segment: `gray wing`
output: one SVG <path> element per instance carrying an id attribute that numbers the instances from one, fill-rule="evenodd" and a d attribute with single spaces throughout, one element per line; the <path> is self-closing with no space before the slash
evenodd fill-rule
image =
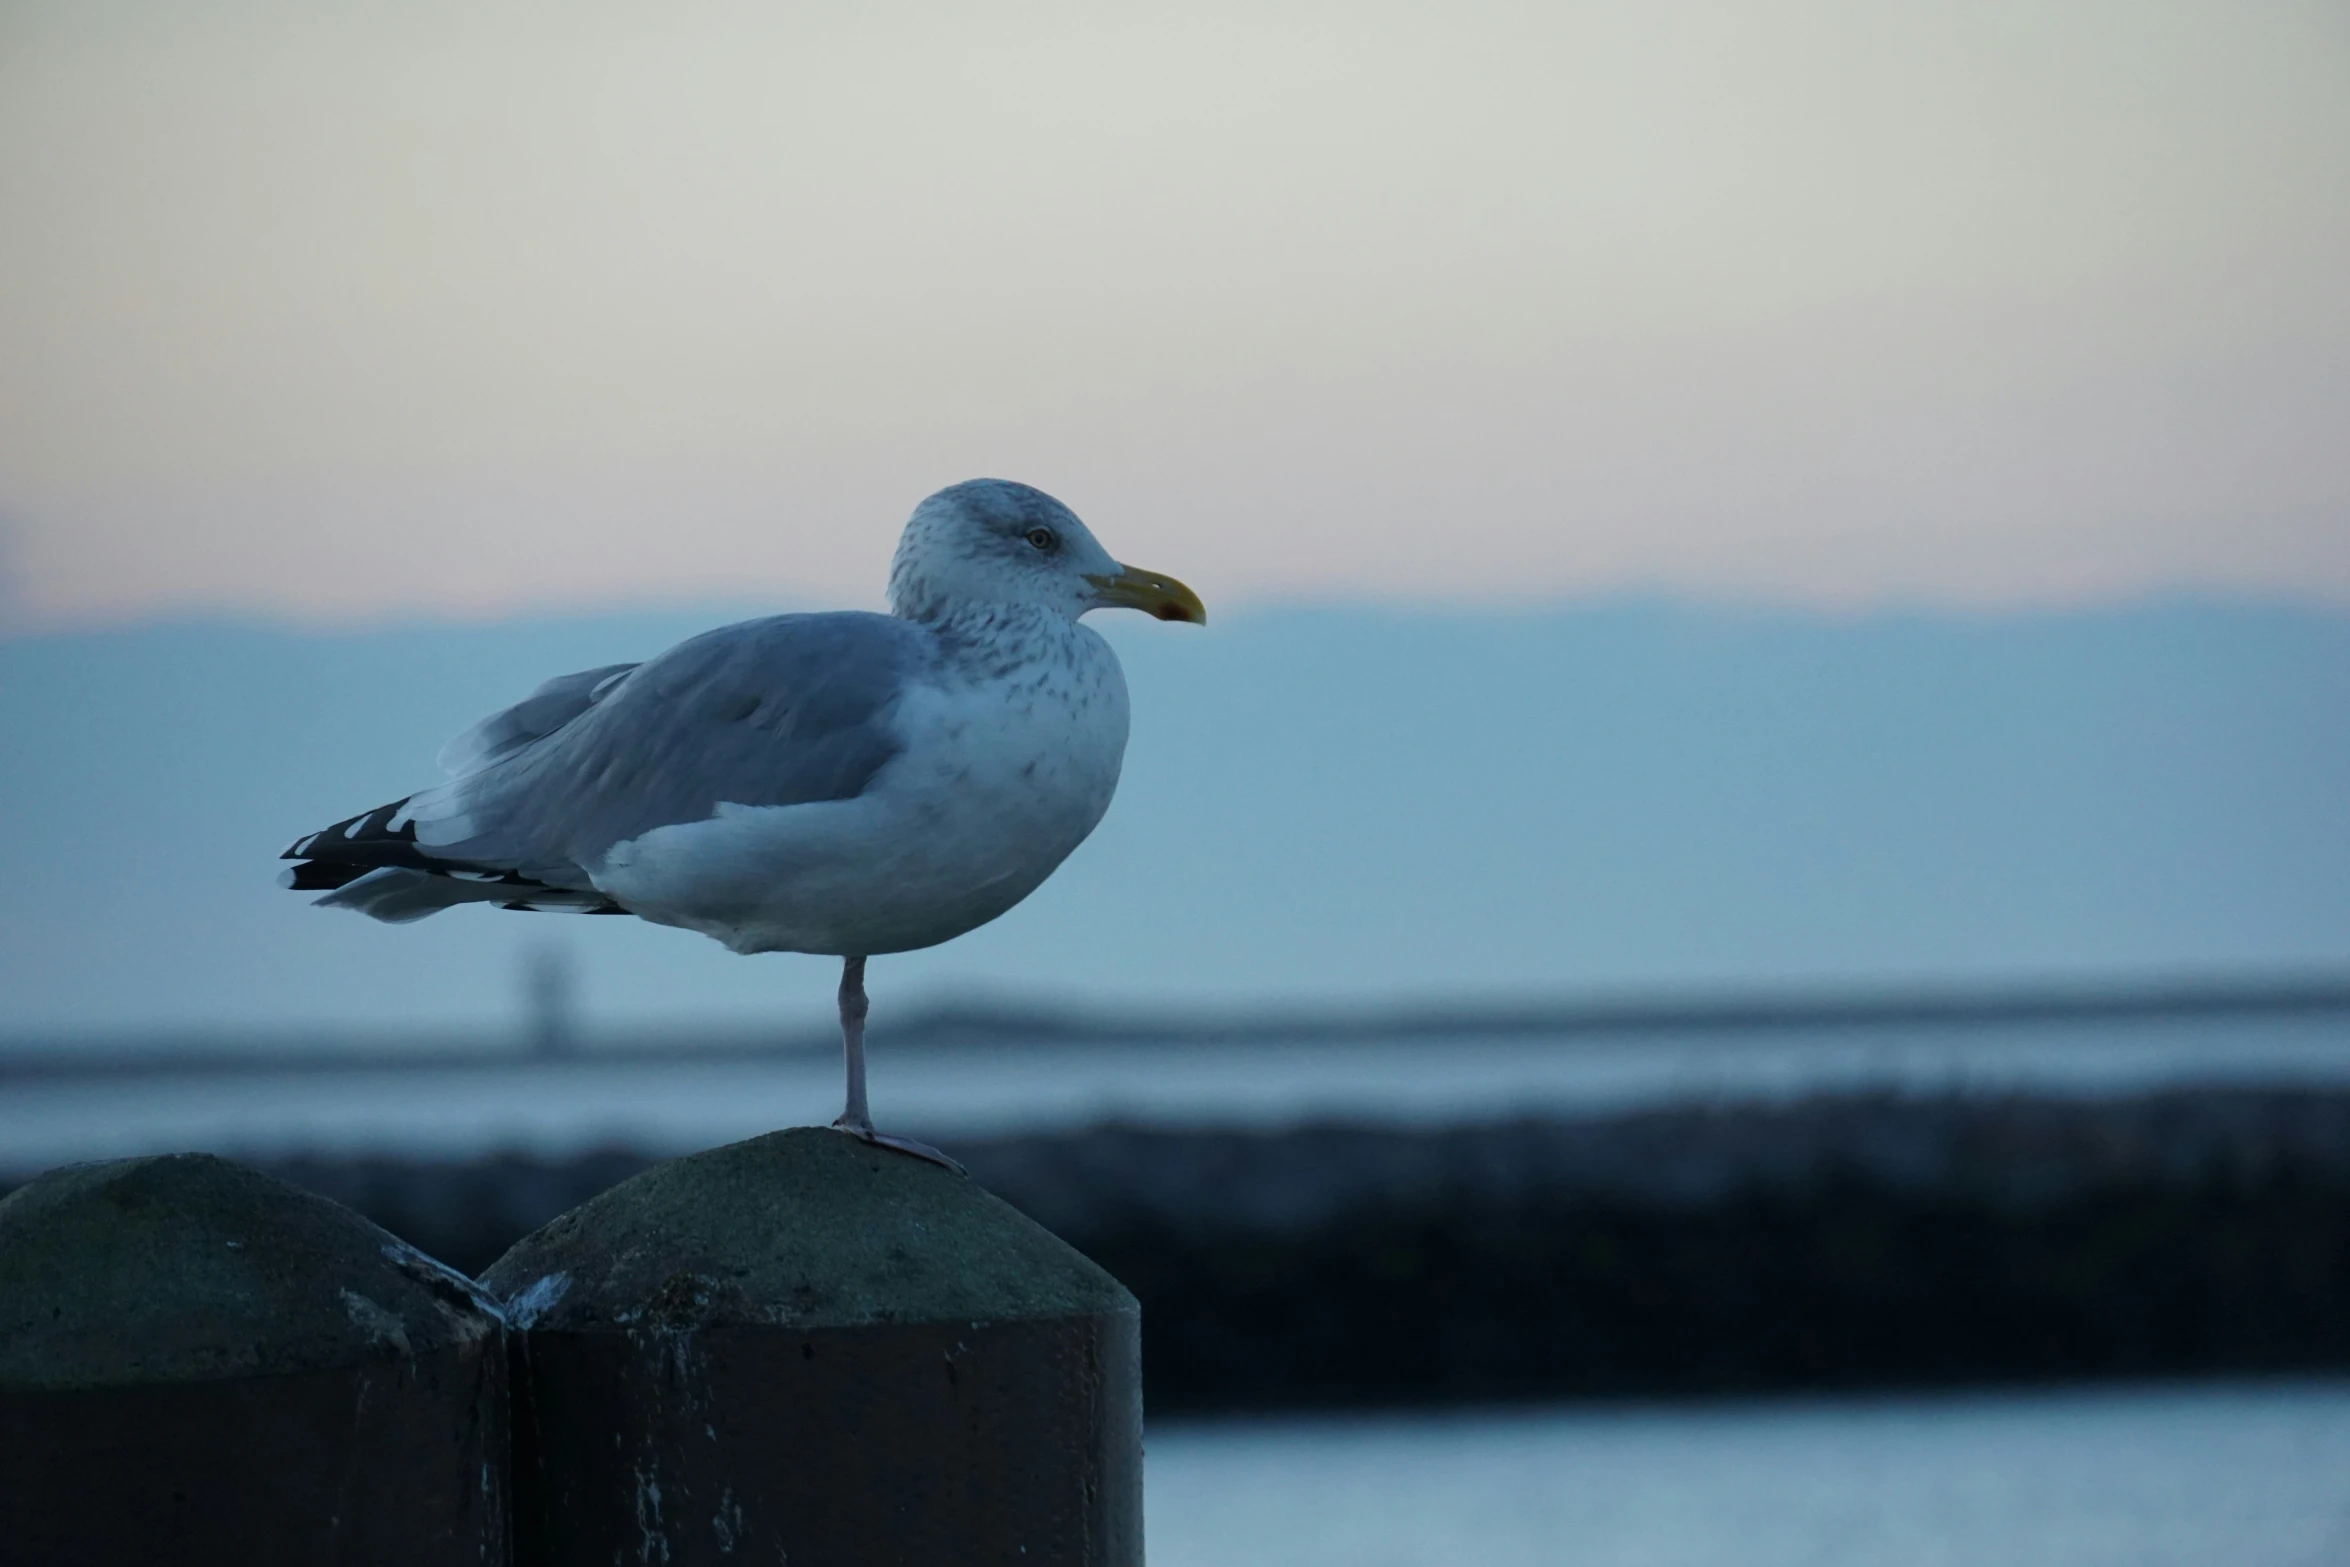
<path id="1" fill-rule="evenodd" d="M 480 721 L 444 745 L 437 760 L 444 773 L 456 778 L 478 771 L 559 730 L 588 709 L 638 664 L 609 665 L 548 680 L 522 701 Z"/>
<path id="2" fill-rule="evenodd" d="M 893 617 L 861 613 L 779 616 L 707 632 L 626 673 L 603 696 L 553 734 L 447 786 L 453 808 L 436 823 L 417 810 L 418 845 L 447 858 L 522 872 L 553 885 L 586 885 L 583 867 L 598 862 L 611 846 L 662 826 L 709 819 L 720 803 L 774 806 L 853 798 L 900 748 L 888 720 L 909 677 L 927 666 L 930 644 L 921 627 Z"/>
<path id="3" fill-rule="evenodd" d="M 935 666 L 931 635 L 913 623 L 877 613 L 842 612 L 771 617 L 706 632 L 638 666 L 611 666 L 550 682 L 526 701 L 476 726 L 446 751 L 468 767 L 449 782 L 305 838 L 287 856 L 318 863 L 298 867 L 289 886 L 337 887 L 376 867 L 583 891 L 591 887 L 587 871 L 611 846 L 662 826 L 709 819 L 721 802 L 769 807 L 856 797 L 900 748 L 890 718 L 907 684 Z"/>

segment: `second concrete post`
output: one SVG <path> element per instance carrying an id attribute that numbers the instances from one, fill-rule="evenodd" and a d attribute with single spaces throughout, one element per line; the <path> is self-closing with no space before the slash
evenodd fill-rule
<path id="1" fill-rule="evenodd" d="M 1139 1565 L 1142 1560 L 1139 1317 L 1133 1297 L 1085 1258 L 962 1176 L 823 1128 L 774 1134 L 670 1163 L 622 1184 L 527 1238 L 484 1276 L 508 1306 L 515 1341 L 517 1552 L 523 1563 L 596 1561 L 857 1563 Z"/>

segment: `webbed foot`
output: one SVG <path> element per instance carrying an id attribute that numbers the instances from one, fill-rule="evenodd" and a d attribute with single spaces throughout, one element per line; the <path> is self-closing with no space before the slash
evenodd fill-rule
<path id="1" fill-rule="evenodd" d="M 878 1132 L 869 1122 L 855 1123 L 844 1117 L 832 1123 L 833 1127 L 869 1145 L 886 1148 L 934 1163 L 958 1175 L 967 1175 L 965 1168 L 950 1156 L 931 1146 L 910 1138 Z"/>

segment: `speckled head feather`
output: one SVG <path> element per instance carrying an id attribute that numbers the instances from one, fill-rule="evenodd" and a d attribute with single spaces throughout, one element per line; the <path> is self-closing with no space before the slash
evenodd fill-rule
<path id="1" fill-rule="evenodd" d="M 923 500 L 906 524 L 892 564 L 888 591 L 893 613 L 911 620 L 935 620 L 969 605 L 1029 605 L 1057 610 L 1073 619 L 1102 604 L 1097 579 L 1114 576 L 1123 569 L 1067 506 L 1039 489 L 1009 480 L 974 479 L 948 487 Z"/>

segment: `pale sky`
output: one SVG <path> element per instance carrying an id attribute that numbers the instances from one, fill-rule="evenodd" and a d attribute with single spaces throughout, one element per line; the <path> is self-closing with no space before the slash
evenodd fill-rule
<path id="1" fill-rule="evenodd" d="M 705 600 L 872 604 L 901 518 L 927 489 L 980 472 L 1035 481 L 1078 506 L 1116 553 L 1190 579 L 1214 605 L 1306 597 L 1519 602 L 1629 585 L 1798 603 L 2052 603 L 2188 588 L 2350 598 L 2350 11 L 2336 3 L 1570 4 L 800 5 L 145 5 L 0 2 L 0 591 L 18 624 L 73 625 L 216 612 L 340 620 Z"/>

